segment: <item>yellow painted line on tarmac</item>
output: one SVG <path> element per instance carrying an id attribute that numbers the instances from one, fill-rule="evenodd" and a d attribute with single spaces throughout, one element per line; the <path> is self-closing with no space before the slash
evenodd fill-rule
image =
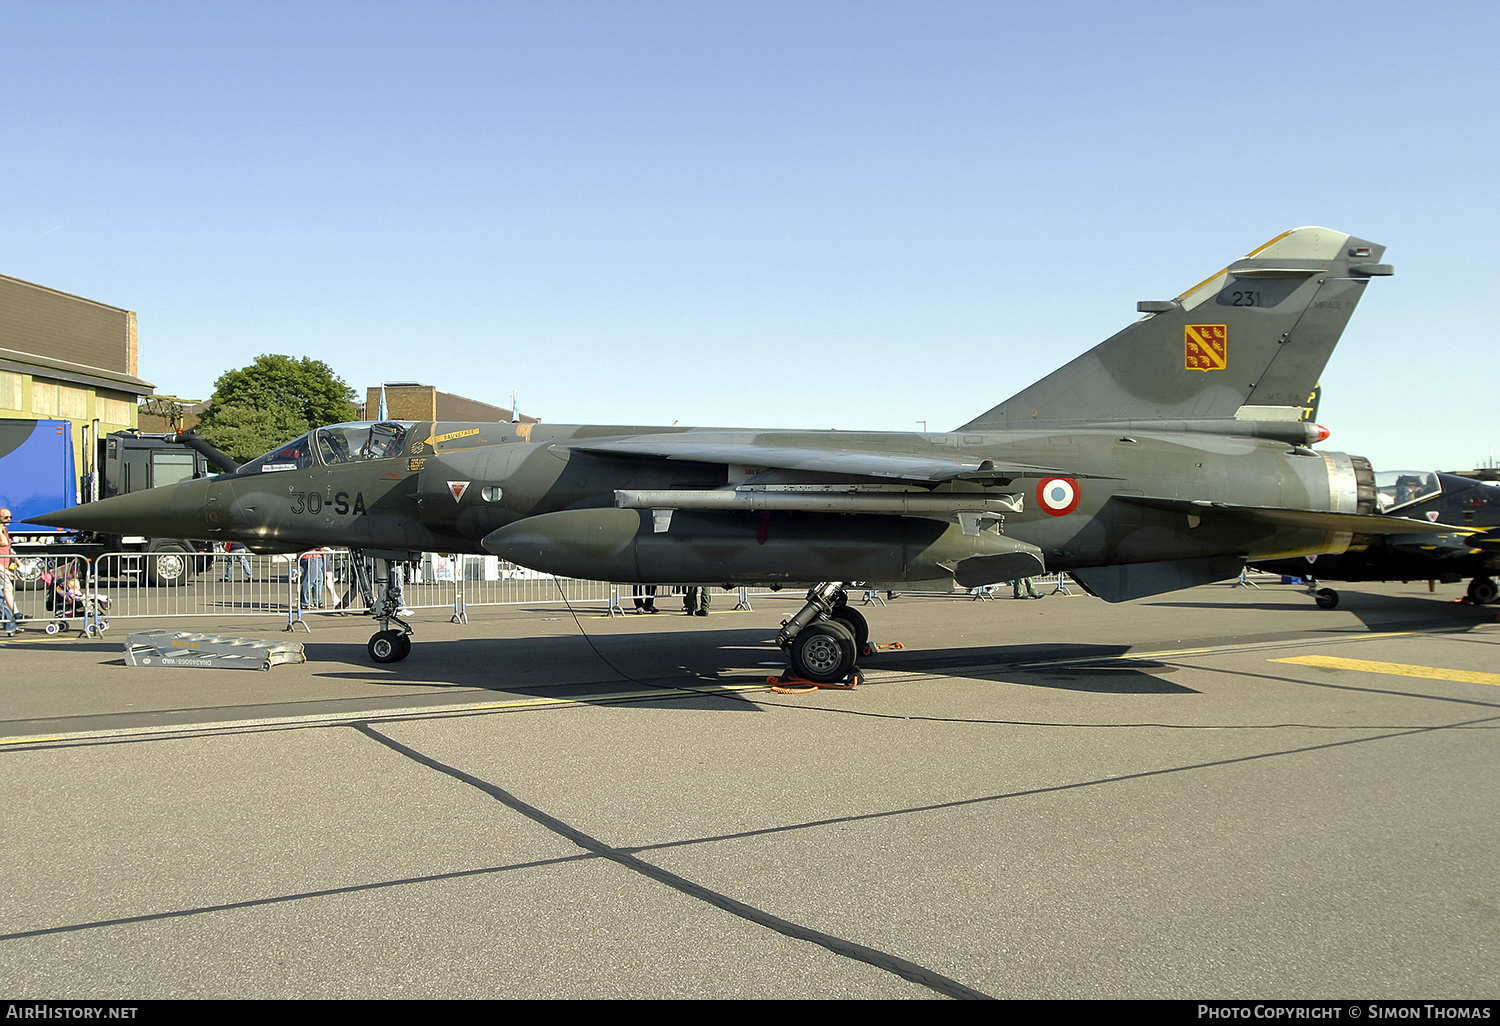
<path id="1" fill-rule="evenodd" d="M 701 689 L 672 687 L 666 687 L 644 691 L 615 693 L 607 695 L 525 699 L 503 702 L 475 704 L 446 708 L 442 711 L 464 710 L 468 711 L 529 708 L 538 707 L 601 704 L 630 700 L 699 697 L 722 693 L 728 693 L 766 689 L 767 685 L 763 683 L 750 684 L 724 684 L 708 685 Z M 367 718 L 379 718 L 377 713 Z"/>
<path id="2" fill-rule="evenodd" d="M 0 744 L 11 744 L 9 745 L 51 742 L 63 740 L 64 736 L 41 736 L 10 738 L 0 739 Z"/>
<path id="3" fill-rule="evenodd" d="M 1163 660 L 1201 654 L 1226 654 L 1238 652 L 1307 645 L 1308 639 L 1288 639 L 1274 642 L 1259 641 L 1237 644 L 1197 648 L 1130 651 L 1113 654 L 1082 658 L 1072 658 L 1016 664 L 1013 669 L 1032 669 L 1060 665 L 1086 665 L 1090 663 L 1135 660 Z M 1429 632 L 1421 631 L 1400 631 L 1375 633 L 1360 635 L 1355 639 L 1344 637 L 1330 639 L 1329 643 L 1346 643 L 1352 640 L 1367 641 L 1410 636 Z"/>
<path id="4" fill-rule="evenodd" d="M 1339 669 L 1354 670 L 1372 673 L 1500 686 L 1500 673 L 1489 673 L 1338 657 L 1315 655 L 1308 655 L 1269 660 L 1275 662 Z"/>

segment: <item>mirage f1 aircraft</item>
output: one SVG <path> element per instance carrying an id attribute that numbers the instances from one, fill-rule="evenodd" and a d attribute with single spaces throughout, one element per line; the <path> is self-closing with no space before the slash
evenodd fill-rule
<path id="1" fill-rule="evenodd" d="M 488 553 L 554 575 L 643 584 L 810 586 L 806 604 L 777 634 L 795 674 L 820 683 L 847 678 L 868 636 L 864 619 L 845 600 L 845 587 L 977 586 L 1065 570 L 1091 593 L 1114 602 L 1235 577 L 1247 562 L 1347 550 L 1356 537 L 1431 530 L 1431 524 L 1380 516 L 1373 474 L 1365 458 L 1310 449 L 1328 433 L 1303 418 L 1318 378 L 1371 277 L 1392 274 L 1378 245 L 1322 227 L 1285 232 L 1172 300 L 1138 304 L 1143 317 L 1072 362 L 949 433 L 764 430 L 481 423 L 357 423 L 318 428 L 225 475 L 113 498 L 37 518 L 39 523 L 129 534 L 237 541 L 262 554 L 326 545 L 348 546 L 376 559 L 377 583 L 388 576 L 388 563 L 427 551 Z M 371 658 L 390 663 L 409 654 L 410 632 L 387 585 L 376 602 Z"/>

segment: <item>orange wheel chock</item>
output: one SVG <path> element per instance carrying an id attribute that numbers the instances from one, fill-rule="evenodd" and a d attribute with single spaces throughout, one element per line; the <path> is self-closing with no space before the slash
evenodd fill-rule
<path id="1" fill-rule="evenodd" d="M 774 693 L 785 694 L 807 694 L 821 689 L 844 690 L 851 690 L 857 687 L 861 680 L 861 676 L 857 671 L 852 674 L 847 683 L 819 683 L 788 675 L 773 677 L 767 677 L 766 681 Z"/>

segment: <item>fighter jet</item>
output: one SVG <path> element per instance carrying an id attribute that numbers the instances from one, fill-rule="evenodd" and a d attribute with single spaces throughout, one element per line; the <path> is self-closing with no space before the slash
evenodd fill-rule
<path id="1" fill-rule="evenodd" d="M 238 541 L 258 552 L 282 552 L 324 545 L 348 546 L 376 559 L 377 582 L 387 579 L 387 563 L 426 551 L 488 553 L 554 575 L 643 584 L 809 586 L 806 603 L 776 635 L 796 675 L 821 683 L 848 678 L 868 638 L 866 622 L 845 600 L 848 586 L 977 586 L 1065 570 L 1092 594 L 1117 602 L 1234 577 L 1247 562 L 1348 550 L 1354 538 L 1432 527 L 1380 515 L 1373 473 L 1364 458 L 1312 449 L 1328 432 L 1303 418 L 1323 368 L 1371 278 L 1392 273 L 1380 246 L 1330 229 L 1308 226 L 1283 233 L 1171 300 L 1138 303 L 1139 319 L 1070 363 L 952 431 L 937 433 L 768 430 L 484 423 L 355 423 L 321 427 L 225 475 L 88 504 L 39 518 L 40 523 L 125 533 Z M 388 663 L 409 654 L 411 632 L 387 583 L 377 601 L 370 657 Z M 965 372 L 984 375 L 1004 368 L 1004 354 L 975 354 Z"/>
<path id="2" fill-rule="evenodd" d="M 1375 473 L 1377 498 L 1381 511 L 1404 518 L 1429 521 L 1433 526 L 1429 534 L 1408 534 L 1362 538 L 1345 553 L 1256 562 L 1256 569 L 1306 579 L 1309 591 L 1320 608 L 1334 608 L 1340 599 L 1337 590 L 1320 586 L 1322 581 L 1358 581 L 1425 580 L 1452 583 L 1471 577 L 1466 596 L 1474 604 L 1500 602 L 1500 587 L 1493 576 L 1500 571 L 1500 487 L 1457 475 L 1426 471 L 1385 471 Z"/>

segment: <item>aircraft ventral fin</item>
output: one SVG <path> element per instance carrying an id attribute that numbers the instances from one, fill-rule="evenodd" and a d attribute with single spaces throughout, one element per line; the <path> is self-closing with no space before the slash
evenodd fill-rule
<path id="1" fill-rule="evenodd" d="M 936 484 L 956 480 L 1004 482 L 1019 477 L 1084 476 L 1055 468 L 1013 463 L 998 465 L 989 460 L 951 458 L 884 451 L 864 451 L 852 449 L 827 449 L 746 442 L 691 441 L 675 435 L 590 442 L 566 447 L 576 451 L 616 456 L 627 456 L 745 466 Z"/>
<path id="2" fill-rule="evenodd" d="M 1089 593 L 1111 603 L 1133 600 L 1225 580 L 1237 576 L 1243 568 L 1243 559 L 1231 556 L 1209 557 L 1074 569 L 1069 572 L 1071 577 Z"/>

